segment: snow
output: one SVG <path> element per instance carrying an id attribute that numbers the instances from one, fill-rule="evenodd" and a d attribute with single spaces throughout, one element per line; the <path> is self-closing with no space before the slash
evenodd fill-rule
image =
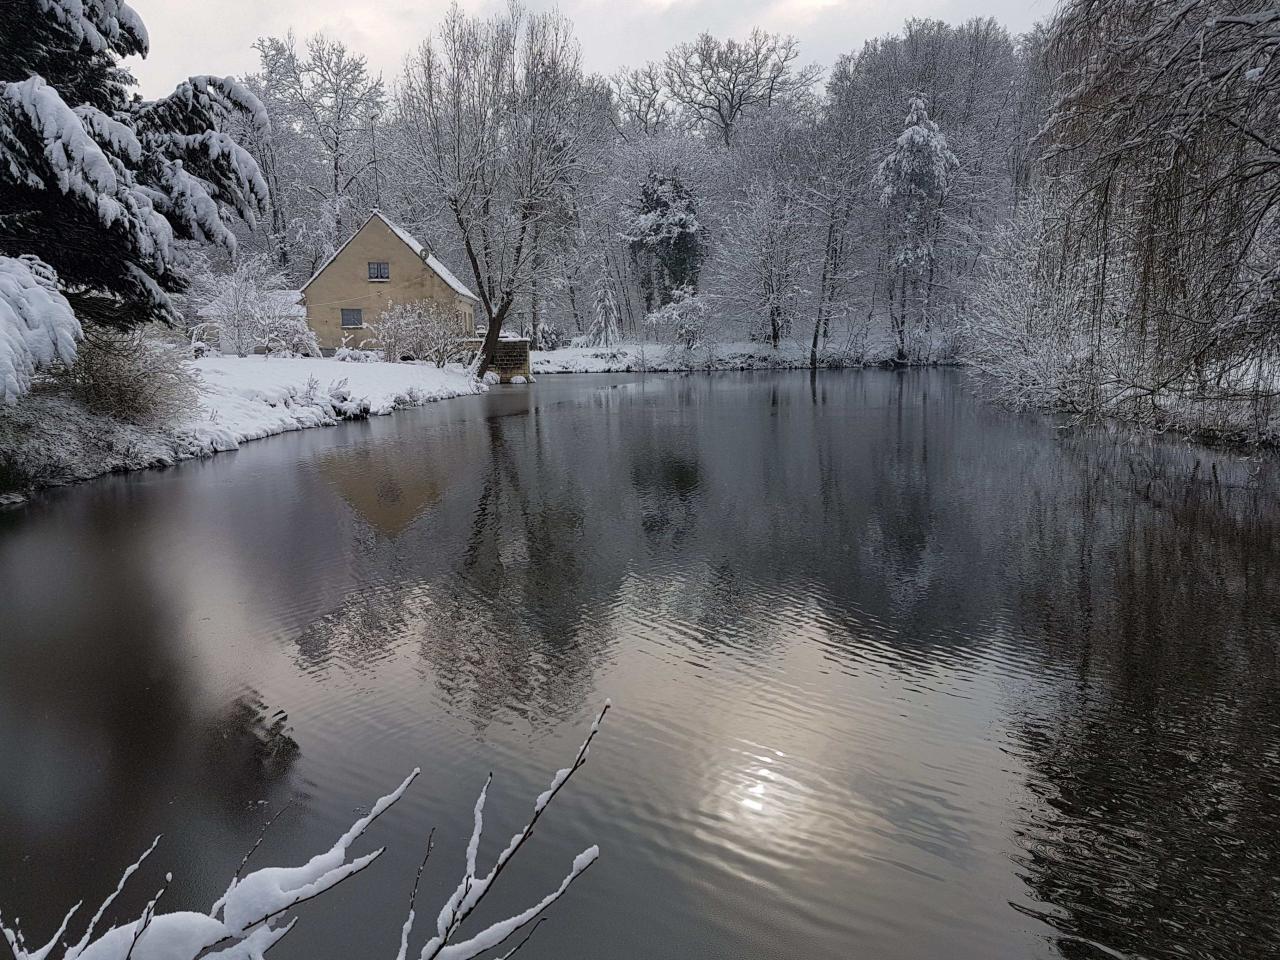
<path id="1" fill-rule="evenodd" d="M 30 394 L 0 415 L 0 449 L 4 449 L 11 469 L 35 484 L 56 484 L 91 478 L 105 473 L 172 465 L 180 461 L 236 449 L 245 442 L 299 429 L 333 425 L 345 419 L 384 414 L 433 401 L 483 393 L 489 388 L 456 365 L 442 369 L 419 363 L 349 363 L 330 358 L 233 357 L 217 356 L 193 361 L 202 381 L 198 406 L 187 421 L 165 430 L 144 428 L 92 413 L 73 397 L 45 390 Z"/>
<path id="2" fill-rule="evenodd" d="M 57 362 L 69 364 L 75 360 L 77 342 L 82 336 L 81 327 L 69 303 L 56 289 L 56 277 L 47 265 L 32 257 L 17 258 L 0 257 L 0 405 L 15 403 L 18 397 L 30 389 L 32 378 L 38 368 Z"/>
<path id="3" fill-rule="evenodd" d="M 344 418 L 388 414 L 397 409 L 452 397 L 481 393 L 487 388 L 456 367 L 441 369 L 424 364 L 374 362 L 354 364 L 327 358 L 207 357 L 194 362 L 204 382 L 199 415 L 178 431 L 211 453 L 235 448 L 242 442 L 307 427 L 331 425 Z"/>

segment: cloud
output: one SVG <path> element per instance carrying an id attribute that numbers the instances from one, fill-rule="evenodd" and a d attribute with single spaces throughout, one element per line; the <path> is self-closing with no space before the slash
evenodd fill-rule
<path id="1" fill-rule="evenodd" d="M 1051 14 L 1051 0 L 778 0 L 569 0 L 556 4 L 548 0 L 528 0 L 532 9 L 560 8 L 574 21 L 589 70 L 605 73 L 660 57 L 666 49 L 705 30 L 720 36 L 742 36 L 753 26 L 798 36 L 805 61 L 830 65 L 838 55 L 857 49 L 868 38 L 896 30 L 907 17 L 934 17 L 956 23 L 975 16 L 994 16 L 1016 33 Z M 371 67 L 389 79 L 398 74 L 402 61 L 440 21 L 448 7 L 448 0 L 364 3 L 347 0 L 224 0 L 216 4 L 191 0 L 129 0 L 147 24 L 152 40 L 152 55 L 128 60 L 146 96 L 162 95 L 187 76 L 200 73 L 241 74 L 254 70 L 258 62 L 251 45 L 258 37 L 283 34 L 291 28 L 301 37 L 322 31 L 368 57 Z M 506 6 L 491 0 L 468 0 L 463 7 L 477 13 Z"/>

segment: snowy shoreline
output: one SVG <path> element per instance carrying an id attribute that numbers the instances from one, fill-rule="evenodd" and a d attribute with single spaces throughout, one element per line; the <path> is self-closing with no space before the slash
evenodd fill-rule
<path id="1" fill-rule="evenodd" d="M 483 393 L 489 388 L 456 365 L 441 369 L 419 363 L 349 363 L 317 358 L 210 357 L 193 362 L 201 378 L 198 406 L 186 423 L 166 428 L 140 426 L 94 413 L 68 393 L 55 389 L 35 390 L 14 407 L 0 411 L 0 491 L 63 485 L 112 473 L 170 466 L 182 461 L 239 449 L 240 444 L 278 434 L 389 413 L 435 401 Z"/>
<path id="2" fill-rule="evenodd" d="M 807 370 L 813 368 L 809 345 L 785 341 L 776 349 L 758 342 L 721 343 L 689 350 L 662 344 L 623 343 L 608 347 L 570 347 L 549 351 L 531 351 L 531 367 L 533 374 L 667 372 L 694 372 L 772 370 Z M 893 352 L 886 348 L 881 354 L 856 356 L 848 352 L 819 351 L 817 367 L 824 369 L 833 368 L 847 369 L 881 365 L 889 362 Z"/>
<path id="3" fill-rule="evenodd" d="M 0 410 L 0 492 L 9 492 L 0 506 L 13 505 L 13 493 L 78 482 L 113 473 L 161 467 L 238 449 L 243 443 L 288 432 L 381 415 L 435 401 L 483 393 L 489 388 L 454 363 L 443 369 L 419 363 L 349 363 L 325 358 L 253 358 L 207 357 L 193 362 L 201 381 L 198 405 L 187 422 L 173 427 L 145 427 L 95 413 L 64 390 L 49 386 L 35 390 L 14 407 Z M 534 375 L 654 372 L 693 372 L 810 369 L 808 349 L 792 343 L 775 349 L 747 342 L 685 352 L 658 344 L 621 344 L 613 347 L 569 348 L 531 354 Z M 843 368 L 866 366 L 836 355 L 820 355 L 820 367 Z"/>

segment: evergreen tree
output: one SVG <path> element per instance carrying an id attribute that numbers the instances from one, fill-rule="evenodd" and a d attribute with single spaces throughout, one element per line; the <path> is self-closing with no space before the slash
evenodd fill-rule
<path id="1" fill-rule="evenodd" d="M 149 102 L 129 93 L 134 80 L 116 58 L 148 52 L 148 37 L 140 17 L 121 0 L 8 0 L 0 25 L 0 259 L 26 263 L 36 257 L 55 271 L 57 285 L 79 319 L 125 329 L 151 319 L 174 321 L 178 316 L 169 296 L 186 288 L 180 240 L 214 242 L 234 251 L 235 239 L 227 223 L 237 216 L 252 222 L 265 207 L 268 191 L 255 162 L 226 130 L 241 115 L 263 129 L 269 124 L 261 103 L 233 78 L 192 77 L 163 99 Z"/>
<path id="2" fill-rule="evenodd" d="M 898 345 L 898 361 L 908 360 L 906 337 L 908 321 L 913 319 L 927 328 L 935 260 L 934 247 L 941 224 L 941 210 L 946 197 L 951 175 L 959 164 L 935 122 L 930 119 L 923 99 L 915 96 L 910 102 L 905 129 L 878 168 L 875 184 L 881 189 L 880 204 L 885 211 L 891 273 L 890 292 L 891 319 Z"/>
<path id="3" fill-rule="evenodd" d="M 656 172 L 652 172 L 642 187 L 639 204 L 625 234 L 637 263 L 641 266 L 640 279 L 646 310 L 650 312 L 671 302 L 674 290 L 696 291 L 701 262 L 704 251 L 693 196 L 677 175 Z"/>

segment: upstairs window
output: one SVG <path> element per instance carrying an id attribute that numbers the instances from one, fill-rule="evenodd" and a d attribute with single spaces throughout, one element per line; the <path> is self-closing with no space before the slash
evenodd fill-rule
<path id="1" fill-rule="evenodd" d="M 385 261 L 372 261 L 367 262 L 368 280 L 389 280 L 389 263 Z"/>
<path id="2" fill-rule="evenodd" d="M 346 328 L 356 328 L 363 327 L 363 311 L 359 308 L 341 308 L 341 327 Z"/>

